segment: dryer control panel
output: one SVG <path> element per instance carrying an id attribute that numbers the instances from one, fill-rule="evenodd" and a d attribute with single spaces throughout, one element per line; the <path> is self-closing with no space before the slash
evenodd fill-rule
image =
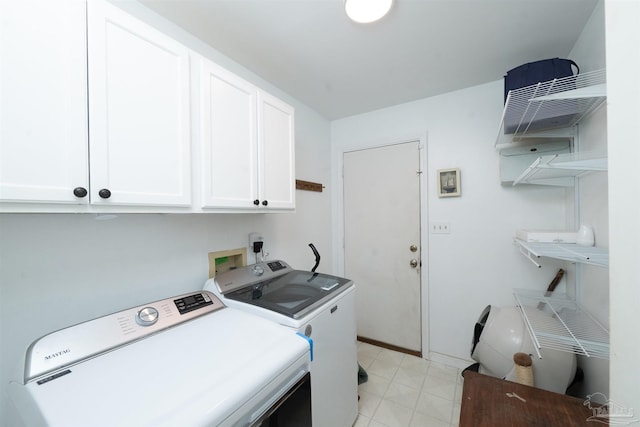
<path id="1" fill-rule="evenodd" d="M 70 366 L 86 359 L 91 358 L 185 322 L 226 307 L 213 293 L 206 291 L 199 291 L 149 303 L 105 316 L 53 332 L 38 339 L 27 350 L 24 379 L 25 383 L 37 379 L 44 382 L 48 381 L 46 374 L 54 375 L 54 371 Z"/>

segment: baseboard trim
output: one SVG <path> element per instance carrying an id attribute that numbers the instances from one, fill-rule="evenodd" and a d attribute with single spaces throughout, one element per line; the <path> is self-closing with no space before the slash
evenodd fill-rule
<path id="1" fill-rule="evenodd" d="M 374 345 L 380 347 L 403 353 L 411 355 L 422 358 L 422 352 L 408 349 L 390 344 L 375 340 L 359 336 L 356 337 L 358 341 Z"/>
<path id="2" fill-rule="evenodd" d="M 434 352 L 430 352 L 429 355 L 428 360 L 434 361 L 442 364 L 460 369 L 464 369 L 470 365 L 477 362 L 474 361 L 462 359 Z"/>

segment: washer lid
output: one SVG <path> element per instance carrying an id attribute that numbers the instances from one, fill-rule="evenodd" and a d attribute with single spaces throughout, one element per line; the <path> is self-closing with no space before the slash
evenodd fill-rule
<path id="1" fill-rule="evenodd" d="M 309 359 L 309 344 L 289 329 L 232 308 L 226 308 L 200 317 L 68 367 L 53 372 L 43 381 L 32 381 L 24 385 L 12 382 L 10 389 L 12 397 L 22 415 L 34 423 L 55 426 L 175 425 L 178 420 L 181 425 L 217 425 L 227 418 L 257 392 L 278 378 L 286 368 L 296 365 L 306 369 Z"/>
<path id="2" fill-rule="evenodd" d="M 348 279 L 320 273 L 294 270 L 283 275 L 248 286 L 225 294 L 224 298 L 259 306 L 277 312 L 296 319 L 300 318 L 348 288 L 352 282 Z"/>
<path id="3" fill-rule="evenodd" d="M 275 260 L 251 265 L 228 271 L 206 282 L 204 288 L 222 295 L 226 301 L 232 300 L 257 306 L 286 316 L 295 319 L 300 319 L 350 287 L 352 280 L 326 274 L 292 269 L 288 264 L 280 260 Z"/>

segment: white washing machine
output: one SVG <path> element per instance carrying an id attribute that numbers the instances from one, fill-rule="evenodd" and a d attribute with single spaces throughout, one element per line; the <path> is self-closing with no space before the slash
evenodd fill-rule
<path id="1" fill-rule="evenodd" d="M 218 295 L 226 305 L 251 313 L 292 329 L 312 340 L 311 384 L 312 390 L 312 415 L 314 427 L 351 427 L 356 420 L 358 409 L 357 384 L 357 352 L 355 306 L 355 286 L 351 280 L 326 274 L 295 270 L 282 260 L 275 260 L 250 265 L 220 274 L 206 282 L 204 288 Z"/>
<path id="2" fill-rule="evenodd" d="M 27 350 L 24 383 L 10 382 L 10 396 L 27 426 L 79 427 L 120 426 L 256 426 L 285 425 L 290 427 L 311 426 L 310 348 L 308 342 L 289 329 L 236 309 L 226 307 L 215 295 L 204 290 L 137 307 L 54 332 L 35 341 Z"/>

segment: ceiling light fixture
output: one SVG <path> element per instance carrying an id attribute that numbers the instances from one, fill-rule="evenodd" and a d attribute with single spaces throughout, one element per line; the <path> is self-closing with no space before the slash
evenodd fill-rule
<path id="1" fill-rule="evenodd" d="M 345 0 L 345 11 L 349 18 L 358 23 L 370 23 L 379 20 L 387 14 L 391 7 L 393 0 Z"/>

